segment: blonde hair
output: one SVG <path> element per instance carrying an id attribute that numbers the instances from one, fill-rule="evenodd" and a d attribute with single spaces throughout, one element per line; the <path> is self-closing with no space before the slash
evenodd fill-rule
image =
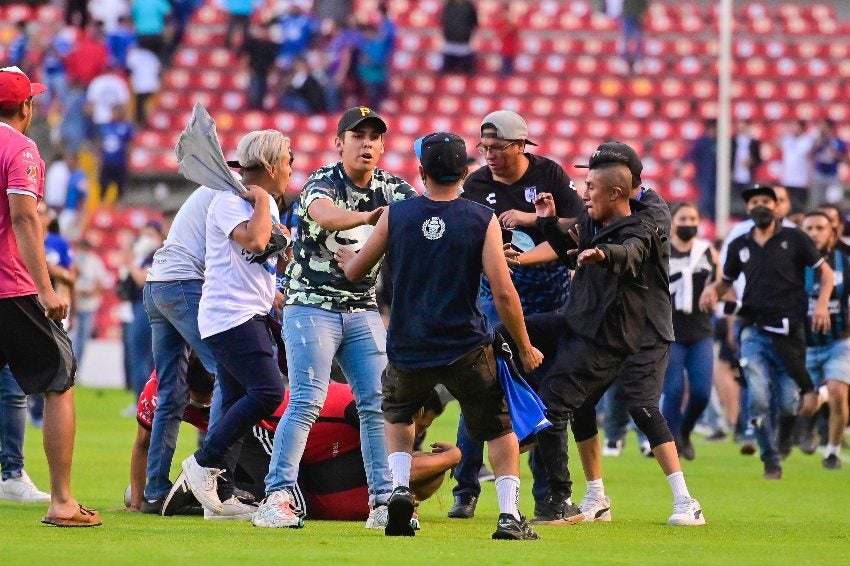
<path id="1" fill-rule="evenodd" d="M 242 169 L 268 168 L 279 163 L 285 154 L 290 153 L 290 139 L 277 130 L 268 129 L 251 132 L 242 137 L 238 143 L 236 152 L 238 160 Z"/>

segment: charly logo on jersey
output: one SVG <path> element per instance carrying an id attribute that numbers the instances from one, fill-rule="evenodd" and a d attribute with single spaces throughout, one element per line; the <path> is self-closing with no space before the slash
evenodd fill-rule
<path id="1" fill-rule="evenodd" d="M 526 201 L 533 204 L 536 199 L 537 195 L 537 186 L 525 187 L 525 197 Z"/>
<path id="2" fill-rule="evenodd" d="M 783 240 L 780 245 L 781 248 L 787 250 L 788 248 L 788 244 L 787 240 Z"/>
<path id="3" fill-rule="evenodd" d="M 436 240 L 442 237 L 445 231 L 446 226 L 444 221 L 440 218 L 435 216 L 428 219 L 423 223 L 422 228 L 423 235 L 430 240 Z"/>
<path id="4" fill-rule="evenodd" d="M 750 258 L 750 252 L 748 248 L 745 247 L 740 250 L 739 251 L 739 258 L 742 263 L 746 263 Z"/>
<path id="5" fill-rule="evenodd" d="M 489 193 L 485 199 L 488 204 L 495 205 L 496 203 L 496 197 L 495 193 Z"/>

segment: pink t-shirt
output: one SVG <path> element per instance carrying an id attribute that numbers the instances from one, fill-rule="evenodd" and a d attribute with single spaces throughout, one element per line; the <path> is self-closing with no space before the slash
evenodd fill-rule
<path id="1" fill-rule="evenodd" d="M 27 195 L 39 201 L 43 198 L 45 167 L 35 143 L 29 138 L 7 124 L 0 122 L 0 298 L 16 297 L 37 294 L 37 289 L 21 258 L 12 226 L 8 194 Z"/>

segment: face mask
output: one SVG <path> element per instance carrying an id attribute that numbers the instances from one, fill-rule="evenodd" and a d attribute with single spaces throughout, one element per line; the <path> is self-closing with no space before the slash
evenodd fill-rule
<path id="1" fill-rule="evenodd" d="M 770 226 L 774 219 L 773 213 L 769 208 L 762 206 L 757 206 L 748 212 L 754 222 L 755 226 L 760 229 L 765 229 Z"/>
<path id="2" fill-rule="evenodd" d="M 691 240 L 697 235 L 698 227 L 696 226 L 678 226 L 676 229 L 676 235 L 681 239 L 686 242 Z"/>

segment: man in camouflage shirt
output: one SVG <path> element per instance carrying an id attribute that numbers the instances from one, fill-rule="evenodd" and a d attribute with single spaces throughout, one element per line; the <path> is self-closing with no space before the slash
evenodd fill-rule
<path id="1" fill-rule="evenodd" d="M 416 196 L 416 192 L 407 182 L 376 167 L 380 155 L 384 152 L 383 135 L 387 129 L 385 122 L 368 107 L 355 107 L 344 112 L 339 122 L 335 145 L 341 156 L 340 162 L 320 168 L 309 177 L 301 193 L 300 207 L 302 211 L 292 261 L 287 269 L 286 305 L 283 316 L 283 336 L 285 342 L 291 392 L 290 402 L 281 420 L 275 440 L 266 485 L 267 499 L 257 513 L 264 515 L 263 526 L 292 527 L 286 507 L 292 505 L 287 489 L 295 485 L 308 434 L 324 403 L 334 357 L 345 374 L 354 394 L 360 421 L 361 443 L 372 509 L 366 527 L 383 529 L 386 523 L 386 503 L 392 488 L 387 464 L 381 407 L 381 375 L 386 365 L 386 332 L 377 308 L 375 289 L 377 266 L 365 280 L 354 283 L 348 281 L 334 259 L 334 253 L 342 246 L 359 252 L 388 203 Z"/>

